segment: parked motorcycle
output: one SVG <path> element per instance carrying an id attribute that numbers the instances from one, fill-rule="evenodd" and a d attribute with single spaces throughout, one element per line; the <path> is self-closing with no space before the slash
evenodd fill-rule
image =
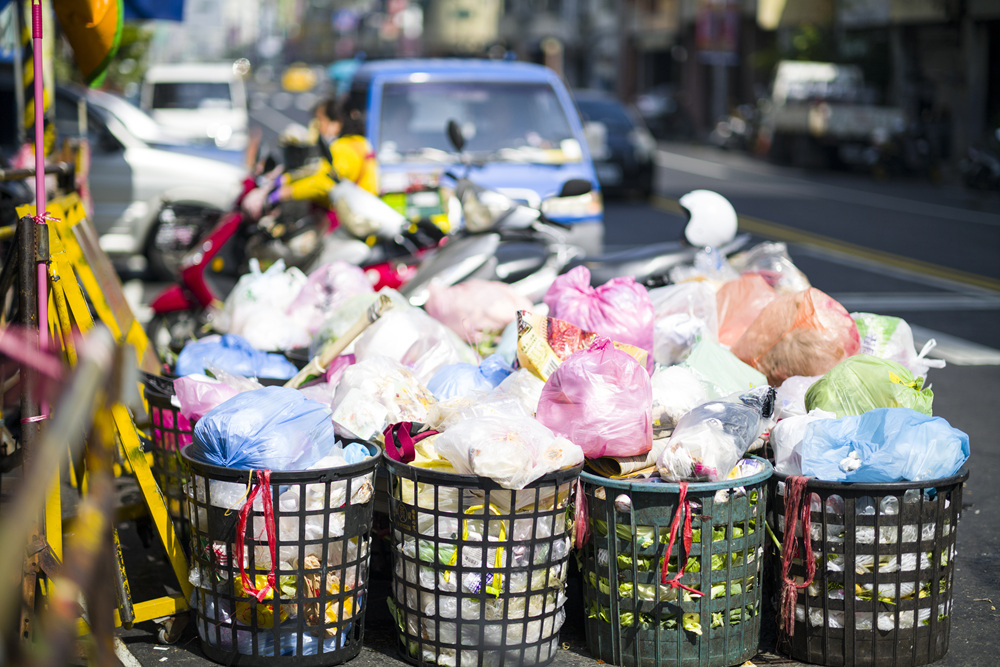
<path id="1" fill-rule="evenodd" d="M 681 198 L 681 204 L 690 214 L 683 241 L 654 244 L 589 258 L 579 247 L 569 243 L 569 228 L 549 218 L 544 212 L 550 207 L 558 207 L 558 198 L 579 196 L 591 190 L 589 181 L 577 179 L 567 181 L 555 199 L 533 207 L 479 185 L 469 178 L 471 163 L 466 159 L 464 175 L 447 174 L 455 183 L 455 194 L 462 207 L 466 228 L 421 262 L 416 273 L 399 291 L 414 305 L 423 306 L 429 298 L 431 284 L 452 285 L 471 279 L 497 280 L 511 284 L 531 301 L 539 301 L 557 276 L 581 265 L 590 269 L 592 285 L 598 286 L 614 277 L 627 275 L 650 287 L 668 284 L 670 269 L 691 262 L 707 246 L 717 247 L 724 255 L 732 254 L 749 243 L 749 235 L 736 235 L 736 213 L 722 196 L 708 191 L 695 191 Z M 448 125 L 449 139 L 460 154 L 464 147 L 464 138 L 458 124 L 452 121 Z"/>
<path id="2" fill-rule="evenodd" d="M 147 326 L 148 336 L 158 351 L 179 350 L 185 341 L 208 329 L 216 313 L 241 276 L 248 272 L 250 258 L 267 265 L 281 259 L 289 266 L 295 266 L 307 273 L 329 262 L 340 260 L 363 267 L 374 288 L 389 287 L 398 288 L 416 271 L 415 266 L 423 255 L 442 241 L 444 234 L 438 226 L 427 220 L 412 222 L 373 195 L 365 212 L 366 217 L 379 217 L 371 226 L 379 231 L 363 239 L 356 238 L 342 226 L 328 232 L 330 224 L 326 211 L 307 211 L 305 215 L 284 216 L 280 210 L 296 209 L 296 202 L 254 219 L 243 210 L 243 198 L 259 184 L 249 177 L 233 209 L 223 215 L 209 232 L 184 255 L 180 263 L 180 280 L 161 291 L 149 304 L 154 314 Z"/>

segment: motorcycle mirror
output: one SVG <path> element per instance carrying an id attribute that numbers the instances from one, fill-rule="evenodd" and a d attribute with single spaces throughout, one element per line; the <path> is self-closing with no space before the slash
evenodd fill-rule
<path id="1" fill-rule="evenodd" d="M 567 197 L 580 196 L 591 192 L 592 188 L 592 184 L 589 180 L 583 179 L 570 179 L 563 184 L 559 194 L 560 197 Z"/>
<path id="2" fill-rule="evenodd" d="M 447 134 L 450 141 L 456 150 L 460 152 L 463 150 L 465 143 L 465 138 L 459 125 L 454 119 L 449 119 L 447 126 Z"/>
<path id="3" fill-rule="evenodd" d="M 731 203 L 721 194 L 707 190 L 694 190 L 681 197 L 678 201 L 688 214 L 688 219 L 683 236 L 690 245 L 702 247 L 721 247 L 735 238 L 738 226 L 738 217 Z"/>

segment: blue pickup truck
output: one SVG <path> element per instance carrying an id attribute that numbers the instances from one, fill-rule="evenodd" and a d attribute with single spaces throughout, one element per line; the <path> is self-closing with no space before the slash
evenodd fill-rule
<path id="1" fill-rule="evenodd" d="M 461 173 L 463 167 L 446 134 L 448 120 L 459 122 L 466 140 L 465 150 L 475 165 L 469 177 L 481 184 L 541 208 L 550 218 L 571 226 L 574 240 L 591 254 L 599 252 L 603 244 L 603 200 L 579 116 L 569 92 L 557 74 L 544 66 L 522 62 L 467 59 L 400 59 L 367 62 L 356 71 L 350 89 L 351 105 L 366 110 L 367 133 L 378 155 L 382 196 L 398 208 L 426 215 L 438 190 L 443 172 Z M 592 191 L 580 196 L 558 197 L 562 184 L 571 179 L 586 179 L 592 183 Z"/>

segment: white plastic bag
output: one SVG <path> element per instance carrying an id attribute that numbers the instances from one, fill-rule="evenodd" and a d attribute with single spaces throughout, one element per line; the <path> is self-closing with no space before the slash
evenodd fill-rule
<path id="1" fill-rule="evenodd" d="M 328 314 L 347 302 L 350 297 L 360 294 L 374 294 L 374 289 L 361 267 L 339 261 L 325 264 L 309 274 L 307 281 L 297 296 L 288 307 L 287 312 L 308 331 L 309 335 L 315 334 L 322 326 Z"/>
<path id="2" fill-rule="evenodd" d="M 388 424 L 404 421 L 427 422 L 428 406 L 436 401 L 434 397 L 410 370 L 391 358 L 380 356 L 375 356 L 350 366 L 345 370 L 334 396 L 334 421 L 346 427 L 360 437 L 366 437 L 352 428 L 359 428 L 369 434 L 381 433 Z M 383 415 L 382 421 L 378 424 L 378 416 Z"/>
<path id="3" fill-rule="evenodd" d="M 780 420 L 796 416 L 804 415 L 808 412 L 805 406 L 805 396 L 808 389 L 823 376 L 793 376 L 786 379 L 776 391 L 775 412 L 775 419 Z"/>
<path id="4" fill-rule="evenodd" d="M 411 369 L 421 383 L 426 383 L 442 365 L 458 363 L 478 363 L 478 359 L 472 349 L 443 324 L 419 309 L 407 306 L 395 307 L 366 329 L 355 342 L 355 353 L 358 363 L 376 356 L 388 357 Z"/>
<path id="5" fill-rule="evenodd" d="M 850 313 L 858 329 L 861 345 L 859 354 L 868 354 L 899 363 L 909 369 L 915 376 L 926 378 L 929 368 L 944 368 L 946 361 L 939 359 L 928 359 L 927 356 L 936 345 L 936 339 L 929 339 L 919 353 L 916 351 L 911 328 L 907 322 L 901 318 L 860 312 Z"/>
<path id="6" fill-rule="evenodd" d="M 815 409 L 806 414 L 790 417 L 780 420 L 770 431 L 770 442 L 775 456 L 775 470 L 781 474 L 792 475 L 801 475 L 801 455 L 799 450 L 808 424 L 819 419 L 836 419 L 836 414 L 819 409 Z"/>
<path id="7" fill-rule="evenodd" d="M 491 478 L 506 489 L 520 489 L 549 472 L 581 464 L 584 460 L 583 449 L 565 439 L 555 436 L 550 430 L 534 419 L 521 416 L 487 416 L 459 421 L 435 439 L 435 446 L 439 454 L 450 461 L 459 474 L 472 474 Z"/>
<path id="8" fill-rule="evenodd" d="M 226 299 L 222 314 L 216 326 L 223 331 L 240 335 L 254 347 L 261 350 L 288 350 L 309 345 L 310 335 L 302 325 L 286 315 L 286 307 L 297 297 L 308 278 L 297 268 L 293 267 L 286 270 L 283 260 L 279 260 L 262 273 L 256 259 L 250 259 L 250 273 L 242 276 Z"/>

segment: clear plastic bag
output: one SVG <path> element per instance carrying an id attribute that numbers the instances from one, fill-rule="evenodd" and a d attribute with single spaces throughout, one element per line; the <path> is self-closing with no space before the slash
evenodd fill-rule
<path id="1" fill-rule="evenodd" d="M 809 424 L 800 448 L 803 474 L 827 481 L 878 483 L 901 481 L 924 481 L 945 478 L 957 473 L 970 455 L 969 435 L 952 427 L 942 418 L 928 416 L 906 408 L 880 408 L 859 415 L 830 420 L 818 420 Z"/>
<path id="2" fill-rule="evenodd" d="M 459 474 L 472 474 L 490 478 L 505 488 L 520 489 L 547 473 L 581 464 L 584 459 L 582 449 L 566 439 L 557 436 L 535 419 L 518 416 L 486 416 L 459 421 L 437 437 L 434 443 L 439 455 L 449 460 Z"/>
<path id="3" fill-rule="evenodd" d="M 773 411 L 774 389 L 764 386 L 721 400 L 708 401 L 691 410 L 681 418 L 657 460 L 657 468 L 662 478 L 673 481 L 719 481 L 725 478 L 753 443 L 769 425 Z"/>
<path id="4" fill-rule="evenodd" d="M 615 348 L 610 339 L 599 337 L 587 349 L 574 353 L 550 376 L 542 391 L 535 418 L 557 434 L 567 438 L 581 447 L 588 458 L 635 456 L 648 452 L 652 446 L 652 427 L 651 414 L 652 396 L 649 376 L 632 356 Z"/>
<path id="5" fill-rule="evenodd" d="M 656 362 L 665 365 L 674 364 L 684 360 L 698 340 L 704 338 L 718 340 L 718 314 L 716 294 L 708 284 L 701 282 L 687 282 L 653 289 L 649 291 L 655 314 L 653 355 Z"/>
<path id="6" fill-rule="evenodd" d="M 710 398 L 695 374 L 688 368 L 681 366 L 657 367 L 651 378 L 652 404 L 652 417 L 654 430 L 672 429 L 684 414 Z"/>
<path id="7" fill-rule="evenodd" d="M 790 417 L 781 420 L 771 429 L 769 440 L 774 454 L 775 470 L 779 473 L 789 475 L 801 475 L 801 455 L 800 448 L 807 428 L 810 423 L 819 419 L 835 419 L 837 415 L 820 409 L 816 409 L 808 413 Z"/>
<path id="8" fill-rule="evenodd" d="M 730 258 L 731 265 L 740 273 L 752 272 L 760 274 L 778 294 L 788 294 L 797 292 L 807 289 L 811 286 L 809 280 L 793 263 L 788 253 L 786 244 L 778 242 L 763 242 L 749 249 Z"/>
<path id="9" fill-rule="evenodd" d="M 654 310 L 648 291 L 630 276 L 614 278 L 596 288 L 590 285 L 590 271 L 584 266 L 579 266 L 556 278 L 542 299 L 550 310 L 550 317 L 560 319 L 602 336 L 646 350 L 648 355 L 646 364 L 647 372 L 653 373 L 653 344 Z"/>
<path id="10" fill-rule="evenodd" d="M 437 401 L 434 397 L 409 369 L 391 358 L 380 356 L 374 356 L 346 368 L 334 396 L 335 420 L 359 437 L 366 437 L 353 428 L 357 428 L 373 436 L 381 433 L 388 424 L 405 421 L 427 422 L 429 405 Z"/>

